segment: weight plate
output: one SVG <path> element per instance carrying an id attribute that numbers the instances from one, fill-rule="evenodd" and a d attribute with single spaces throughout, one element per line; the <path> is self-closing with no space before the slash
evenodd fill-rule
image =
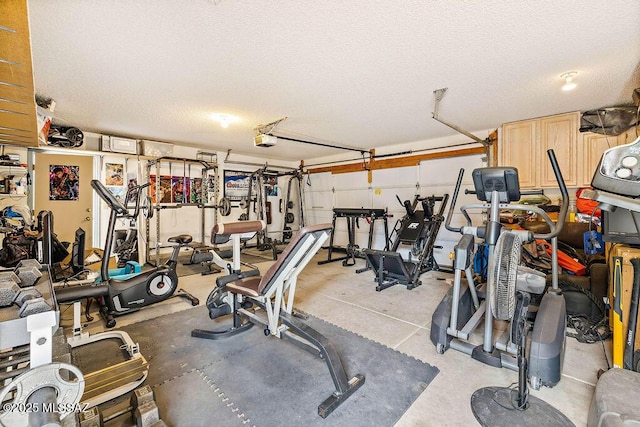
<path id="1" fill-rule="evenodd" d="M 142 203 L 140 208 L 142 211 L 144 217 L 150 219 L 154 218 L 153 217 L 154 211 L 152 207 L 152 203 L 150 195 L 145 198 L 143 198 Z"/>
<path id="2" fill-rule="evenodd" d="M 291 212 L 287 212 L 285 216 L 285 222 L 288 224 L 290 224 L 294 222 L 295 220 L 295 215 Z"/>
<path id="3" fill-rule="evenodd" d="M 248 206 L 248 199 L 246 198 L 242 198 L 239 203 L 239 207 L 242 209 L 246 209 Z"/>
<path id="4" fill-rule="evenodd" d="M 289 201 L 287 204 L 287 208 L 289 209 L 293 209 L 294 205 L 294 202 L 293 201 Z"/>
<path id="5" fill-rule="evenodd" d="M 291 227 L 285 226 L 283 230 L 283 239 L 287 240 L 291 239 L 293 234 L 292 231 Z"/>
<path id="6" fill-rule="evenodd" d="M 248 219 L 248 215 L 246 213 L 242 213 L 238 219 L 238 221 L 247 221 Z"/>
<path id="7" fill-rule="evenodd" d="M 231 202 L 229 198 L 225 197 L 223 197 L 220 201 L 218 208 L 219 213 L 223 216 L 228 216 L 231 212 Z"/>
<path id="8" fill-rule="evenodd" d="M 74 411 L 75 407 L 80 401 L 84 391 L 85 385 L 84 377 L 79 369 L 73 365 L 62 363 L 49 363 L 29 370 L 17 377 L 0 391 L 0 401 L 4 402 L 8 394 L 15 391 L 15 396 L 12 405 L 18 408 L 29 408 L 27 401 L 34 392 L 42 388 L 51 387 L 55 389 L 57 394 L 57 409 L 59 410 L 61 419 Z M 0 414 L 0 424 L 6 426 L 29 425 L 29 411 L 6 411 Z M 68 371 L 76 377 L 72 382 L 63 378 L 60 371 Z"/>

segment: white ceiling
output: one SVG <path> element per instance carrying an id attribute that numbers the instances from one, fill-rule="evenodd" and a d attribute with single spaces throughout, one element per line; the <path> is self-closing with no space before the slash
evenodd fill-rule
<path id="1" fill-rule="evenodd" d="M 498 0 L 439 1 L 425 0 L 326 0 L 322 1 L 270 0 L 101 0 L 28 0 L 36 93 L 55 99 L 58 121 L 89 131 L 185 144 L 209 151 L 218 149 L 282 160 L 296 160 L 336 154 L 338 150 L 285 141 L 272 148 L 253 148 L 254 127 L 287 116 L 276 132 L 302 139 L 367 149 L 400 144 L 456 134 L 431 118 L 435 88 L 450 88 L 440 106 L 439 117 L 470 131 L 495 128 L 505 122 L 571 111 L 631 103 L 632 89 L 640 86 L 640 0 L 550 0 L 528 1 Z M 561 73 L 577 70 L 576 90 L 561 92 Z M 209 117 L 216 112 L 236 115 L 239 121 L 223 129 Z"/>

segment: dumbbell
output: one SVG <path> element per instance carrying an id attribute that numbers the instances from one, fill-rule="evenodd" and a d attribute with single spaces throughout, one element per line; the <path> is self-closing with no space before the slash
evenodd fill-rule
<path id="1" fill-rule="evenodd" d="M 102 414 L 97 406 L 94 406 L 77 414 L 76 419 L 71 422 L 71 420 L 67 421 L 68 417 L 63 420 L 63 427 L 103 427 L 103 421 Z"/>
<path id="2" fill-rule="evenodd" d="M 15 281 L 22 288 L 34 286 L 42 276 L 40 270 L 42 267 L 38 261 L 33 259 L 21 261 L 13 271 L 4 271 L 0 272 L 0 280 L 6 279 Z"/>
<path id="3" fill-rule="evenodd" d="M 134 421 L 138 427 L 161 427 L 167 425 L 160 418 L 159 409 L 155 401 L 153 390 L 148 385 L 135 390 L 131 397 L 131 405 L 134 409 L 132 415 L 132 421 Z"/>
<path id="4" fill-rule="evenodd" d="M 11 305 L 14 303 L 20 307 L 19 312 L 19 317 L 25 317 L 34 314 L 51 310 L 50 306 L 44 299 L 40 293 L 35 287 L 21 288 L 15 281 L 5 280 L 0 280 L 0 307 L 6 307 Z"/>
<path id="5" fill-rule="evenodd" d="M 19 262 L 15 270 L 15 274 L 17 274 L 21 282 L 19 283 L 21 287 L 26 287 L 35 286 L 42 276 L 41 269 L 42 271 L 42 266 L 37 260 L 33 259 L 26 259 Z"/>

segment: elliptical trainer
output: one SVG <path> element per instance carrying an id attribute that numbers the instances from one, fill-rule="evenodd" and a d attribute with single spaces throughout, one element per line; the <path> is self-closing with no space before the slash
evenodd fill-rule
<path id="1" fill-rule="evenodd" d="M 529 231 L 505 229 L 499 221 L 500 210 L 523 210 L 523 205 L 509 204 L 521 198 L 516 168 L 505 167 L 475 169 L 472 173 L 476 197 L 483 203 L 464 205 L 460 209 L 468 225 L 459 228 L 451 226 L 452 213 L 460 190 L 464 169 L 460 171 L 445 226 L 448 230 L 462 233 L 462 237 L 455 249 L 454 267 L 455 271 L 454 284 L 433 314 L 430 337 L 438 352 L 442 354 L 450 347 L 468 354 L 474 359 L 495 367 L 505 367 L 520 371 L 519 392 L 516 407 L 532 406 L 527 402 L 526 379 L 535 390 L 542 385 L 552 387 L 560 381 L 565 345 L 566 311 L 564 298 L 558 287 L 557 236 L 561 231 L 568 208 L 568 194 L 553 151 L 549 149 L 548 154 L 562 197 L 562 203 L 557 223 L 553 222 L 543 210 L 535 206 L 526 206 L 526 209 L 536 213 L 549 225 L 551 233 L 536 235 Z M 521 244 L 535 239 L 552 239 L 552 287 L 545 293 L 546 276 L 542 273 L 520 265 Z M 475 238 L 483 238 L 489 247 L 488 282 L 477 287 L 473 281 L 471 265 Z M 543 293 L 529 338 L 530 350 L 527 356 L 523 345 L 527 340 L 532 314 L 529 309 L 529 301 L 532 295 Z M 481 226 L 472 226 L 469 210 L 488 211 L 488 220 Z M 510 322 L 510 326 L 499 340 L 493 341 L 494 319 Z M 479 346 L 470 341 L 471 334 L 479 325 L 484 315 L 483 343 Z M 478 398 L 475 406 L 472 399 L 472 406 L 478 418 L 477 407 L 487 402 L 488 407 L 494 396 Z M 553 407 L 544 407 L 541 413 L 553 414 Z M 545 402 L 535 400 L 535 405 L 539 410 Z M 466 274 L 467 284 L 462 283 L 462 273 Z"/>

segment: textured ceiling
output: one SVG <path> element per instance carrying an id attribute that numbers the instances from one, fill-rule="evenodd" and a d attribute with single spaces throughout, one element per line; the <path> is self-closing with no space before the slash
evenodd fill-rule
<path id="1" fill-rule="evenodd" d="M 368 149 L 436 138 L 456 133 L 431 118 L 435 88 L 450 88 L 440 106 L 439 117 L 470 131 L 495 128 L 505 122 L 564 112 L 631 103 L 632 88 L 640 86 L 640 2 L 636 0 L 551 0 L 529 1 L 497 0 L 440 1 L 418 0 L 327 0 L 323 1 L 245 0 L 100 0 L 28 0 L 36 93 L 55 99 L 57 120 L 89 131 L 163 141 L 171 141 L 210 150 L 218 149 L 282 160 L 306 159 L 340 153 L 336 150 L 282 140 L 273 148 L 253 148 L 254 127 L 287 116 L 277 131 L 302 139 Z M 224 130 L 209 117 L 215 112 L 233 114 L 240 119 Z M 576 70 L 577 90 L 561 92 L 561 73 Z"/>

